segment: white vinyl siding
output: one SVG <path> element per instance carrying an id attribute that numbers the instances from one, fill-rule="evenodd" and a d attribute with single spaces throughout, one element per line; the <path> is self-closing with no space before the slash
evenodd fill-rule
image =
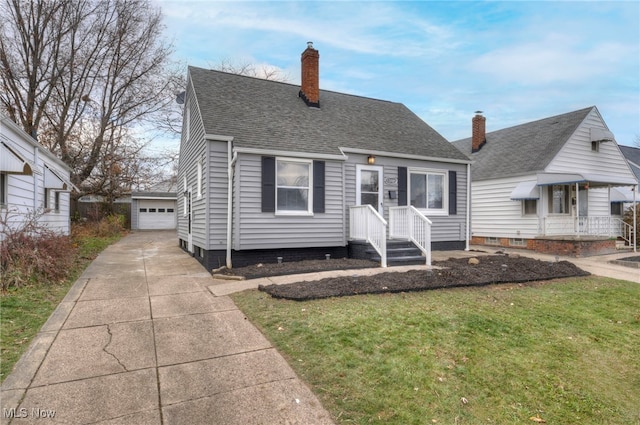
<path id="1" fill-rule="evenodd" d="M 234 250 L 335 246 L 345 246 L 342 190 L 343 192 L 342 161 L 325 161 L 325 212 L 301 216 L 277 215 L 273 213 L 263 213 L 261 209 L 261 159 L 260 155 L 240 154 L 236 163 L 234 183 L 235 214 L 240 220 L 234 226 Z"/>
<path id="2" fill-rule="evenodd" d="M 536 181 L 536 175 L 526 177 L 516 177 L 472 182 L 472 231 L 474 236 L 520 238 L 532 238 L 538 235 L 539 217 L 535 215 L 527 215 L 523 216 L 522 201 L 510 200 L 511 193 L 520 182 L 527 181 Z"/>
<path id="3" fill-rule="evenodd" d="M 33 175 L 5 174 L 6 202 L 4 211 L 8 214 L 8 220 L 12 226 L 18 227 L 28 214 L 37 214 L 38 222 L 45 225 L 49 229 L 66 235 L 70 233 L 70 191 L 54 190 L 45 191 L 45 169 L 51 170 L 68 182 L 70 181 L 70 171 L 62 162 L 35 142 L 25 133 L 14 127 L 13 123 L 6 125 L 2 124 L 0 135 L 0 139 L 13 149 L 33 167 Z M 45 195 L 49 195 L 50 209 L 45 210 Z"/>
<path id="4" fill-rule="evenodd" d="M 549 164 L 544 172 L 555 173 L 565 173 L 580 172 L 634 178 L 632 173 L 618 146 L 613 142 L 600 143 L 599 152 L 591 151 L 590 128 L 606 128 L 600 116 L 594 108 L 582 124 Z"/>

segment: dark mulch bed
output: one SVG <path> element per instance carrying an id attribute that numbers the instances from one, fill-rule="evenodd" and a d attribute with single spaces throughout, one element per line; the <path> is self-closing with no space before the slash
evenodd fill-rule
<path id="1" fill-rule="evenodd" d="M 637 256 L 633 257 L 629 257 L 621 258 L 620 260 L 624 261 L 639 262 L 640 262 L 640 256 Z"/>
<path id="2" fill-rule="evenodd" d="M 379 267 L 379 263 L 368 260 L 343 258 L 341 259 L 296 261 L 279 263 L 268 263 L 237 268 L 230 270 L 223 270 L 218 273 L 223 274 L 241 276 L 247 279 L 251 279 L 263 277 L 308 273 L 330 270 L 344 270 L 370 268 Z"/>
<path id="3" fill-rule="evenodd" d="M 433 263 L 434 265 L 445 269 L 428 271 L 386 272 L 371 276 L 354 276 L 330 278 L 309 282 L 305 281 L 291 284 L 260 286 L 260 290 L 265 292 L 276 298 L 282 298 L 300 301 L 323 298 L 364 294 L 405 292 L 457 287 L 478 286 L 500 283 L 518 283 L 590 275 L 568 261 L 548 262 L 517 256 L 491 255 L 478 257 L 479 264 L 469 264 L 469 258 L 447 260 Z"/>

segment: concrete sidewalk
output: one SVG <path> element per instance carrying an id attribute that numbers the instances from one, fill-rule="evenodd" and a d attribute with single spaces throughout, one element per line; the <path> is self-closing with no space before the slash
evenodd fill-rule
<path id="1" fill-rule="evenodd" d="M 215 296 L 206 288 L 215 282 L 199 263 L 178 248 L 175 232 L 137 232 L 129 235 L 105 250 L 85 271 L 41 330 L 14 370 L 2 384 L 0 423 L 131 424 L 333 424 L 331 417 L 270 343 L 245 317 L 227 296 Z"/>
<path id="2" fill-rule="evenodd" d="M 332 424 L 331 417 L 269 342 L 245 317 L 227 295 L 234 292 L 274 283 L 279 284 L 342 275 L 367 275 L 385 272 L 428 268 L 424 266 L 395 267 L 384 269 L 344 270 L 239 281 L 216 280 L 195 260 L 179 249 L 174 232 L 136 232 L 106 249 L 85 271 L 43 327 L 12 373 L 2 384 L 0 423 L 139 424 Z M 561 257 L 596 275 L 640 282 L 640 270 L 608 262 L 634 253 L 621 253 L 615 255 L 581 258 Z M 471 251 L 433 251 L 433 260 L 492 254 L 501 248 L 473 246 Z M 556 257 L 508 248 L 506 251 L 554 262 Z"/>

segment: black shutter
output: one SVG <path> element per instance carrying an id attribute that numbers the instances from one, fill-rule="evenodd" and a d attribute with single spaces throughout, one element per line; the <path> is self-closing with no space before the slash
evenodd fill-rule
<path id="1" fill-rule="evenodd" d="M 325 213 L 325 161 L 313 161 L 313 213 Z"/>
<path id="2" fill-rule="evenodd" d="M 404 206 L 408 205 L 407 198 L 407 167 L 398 167 L 398 206 Z"/>
<path id="3" fill-rule="evenodd" d="M 276 175 L 275 157 L 263 156 L 262 159 L 262 178 L 261 182 L 262 188 L 262 212 L 275 212 L 275 173 Z"/>
<path id="4" fill-rule="evenodd" d="M 449 215 L 457 215 L 457 171 L 449 171 Z"/>

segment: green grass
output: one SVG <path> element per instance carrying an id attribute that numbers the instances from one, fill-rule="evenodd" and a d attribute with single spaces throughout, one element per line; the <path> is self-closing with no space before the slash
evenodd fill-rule
<path id="1" fill-rule="evenodd" d="M 346 297 L 306 302 L 276 300 L 256 290 L 233 295 L 233 299 L 246 315 L 261 329 L 320 398 L 340 424 L 516 424 L 537 423 L 531 418 L 541 418 L 549 424 L 640 424 L 640 284 L 594 277 L 527 285 L 508 285 L 388 295 Z"/>
<path id="2" fill-rule="evenodd" d="M 67 280 L 58 284 L 37 284 L 25 286 L 18 288 L 12 287 L 5 293 L 0 295 L 0 381 L 4 380 L 12 370 L 15 364 L 26 350 L 33 338 L 64 297 L 73 284 L 92 259 L 109 245 L 120 239 L 121 235 L 108 236 L 102 237 L 83 235 L 73 239 L 79 245 L 76 255 L 75 266 Z"/>

